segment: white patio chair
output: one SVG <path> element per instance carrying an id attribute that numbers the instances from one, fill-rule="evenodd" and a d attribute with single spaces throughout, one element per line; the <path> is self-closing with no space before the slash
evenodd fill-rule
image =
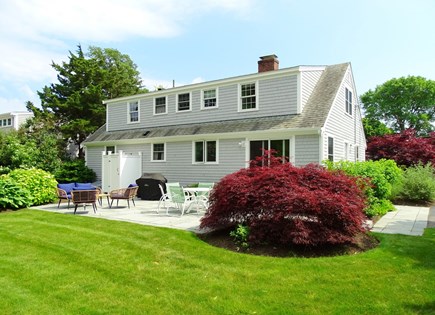
<path id="1" fill-rule="evenodd" d="M 185 212 L 188 208 L 193 202 L 196 202 L 196 200 L 192 198 L 192 196 L 184 191 L 182 187 L 177 183 L 168 183 L 166 184 L 168 199 L 166 200 L 177 205 L 178 209 L 182 210 L 181 211 L 181 215 L 184 215 Z M 168 215 L 168 211 L 169 207 L 167 207 L 167 213 Z M 198 213 L 198 208 L 197 211 Z"/>
<path id="2" fill-rule="evenodd" d="M 157 212 L 157 214 L 159 214 L 161 205 L 163 202 L 163 206 L 166 208 L 166 212 L 168 216 L 169 205 L 168 207 L 166 203 L 166 202 L 170 202 L 170 198 L 168 194 L 169 193 L 165 193 L 164 189 L 162 185 L 162 184 L 157 185 L 159 186 L 161 193 L 161 198 L 160 196 Z M 177 183 L 179 187 L 179 185 L 177 182 L 176 185 Z"/>

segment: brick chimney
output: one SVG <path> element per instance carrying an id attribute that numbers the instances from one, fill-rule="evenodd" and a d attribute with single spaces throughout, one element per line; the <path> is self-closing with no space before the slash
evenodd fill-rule
<path id="1" fill-rule="evenodd" d="M 279 69 L 279 64 L 278 57 L 274 54 L 272 55 L 262 56 L 258 62 L 258 71 L 259 73 L 269 71 L 274 71 Z"/>

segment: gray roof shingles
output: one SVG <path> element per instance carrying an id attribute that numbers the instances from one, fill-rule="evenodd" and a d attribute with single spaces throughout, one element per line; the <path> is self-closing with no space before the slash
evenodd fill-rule
<path id="1" fill-rule="evenodd" d="M 301 114 L 295 115 L 286 115 L 237 120 L 230 120 L 205 123 L 135 129 L 115 131 L 106 131 L 105 124 L 96 131 L 84 142 L 88 144 L 96 142 L 139 139 L 176 136 L 200 135 L 228 133 L 235 132 L 260 131 L 305 128 L 320 128 L 324 126 L 327 117 L 336 95 L 349 65 L 349 62 L 337 65 L 327 66 L 303 110 Z"/>

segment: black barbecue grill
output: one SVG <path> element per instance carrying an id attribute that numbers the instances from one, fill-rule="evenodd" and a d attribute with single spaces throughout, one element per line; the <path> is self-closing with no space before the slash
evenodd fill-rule
<path id="1" fill-rule="evenodd" d="M 165 190 L 165 184 L 168 180 L 160 173 L 144 173 L 141 177 L 136 180 L 136 184 L 139 186 L 137 196 L 143 200 L 159 200 L 162 195 L 160 189 L 158 185 L 161 184 Z"/>

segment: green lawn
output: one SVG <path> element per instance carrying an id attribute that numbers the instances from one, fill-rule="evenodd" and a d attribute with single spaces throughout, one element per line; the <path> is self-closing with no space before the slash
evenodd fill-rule
<path id="1" fill-rule="evenodd" d="M 423 237 L 377 234 L 382 243 L 378 248 L 359 255 L 323 258 L 281 258 L 259 257 L 231 252 L 205 244 L 193 234 L 187 232 L 91 218 L 30 210 L 0 213 L 0 314 L 272 314 L 433 314 L 435 310 L 435 229 L 427 229 Z"/>

